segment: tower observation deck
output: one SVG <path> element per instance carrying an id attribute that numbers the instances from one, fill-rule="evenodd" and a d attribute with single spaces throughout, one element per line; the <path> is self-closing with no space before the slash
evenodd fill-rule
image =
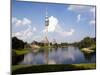
<path id="1" fill-rule="evenodd" d="M 44 44 L 49 44 L 49 41 L 47 36 L 48 32 L 49 20 L 47 9 L 46 8 L 46 12 L 45 21 L 45 35 L 43 41 Z"/>

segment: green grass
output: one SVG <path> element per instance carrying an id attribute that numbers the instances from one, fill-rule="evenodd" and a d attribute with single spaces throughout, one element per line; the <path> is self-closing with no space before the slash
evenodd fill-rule
<path id="1" fill-rule="evenodd" d="M 21 49 L 17 50 L 13 50 L 15 51 L 17 55 L 23 55 L 30 52 L 30 50 L 28 49 Z"/>
<path id="2" fill-rule="evenodd" d="M 12 65 L 12 70 L 17 70 L 18 69 L 28 67 L 33 65 L 14 65 L 13 67 Z"/>
<path id="3" fill-rule="evenodd" d="M 40 65 L 42 66 L 38 65 L 18 65 L 12 66 L 12 72 L 13 74 L 17 74 L 30 73 L 37 73 L 48 72 L 52 72 L 63 71 L 67 71 L 78 70 L 82 70 L 95 69 L 96 68 L 96 64 L 94 63 L 90 64 L 63 64 L 57 65 L 59 64 L 55 65 Z"/>
<path id="4" fill-rule="evenodd" d="M 72 64 L 75 65 L 77 67 L 82 67 L 87 69 L 88 68 L 96 68 L 96 64 Z"/>

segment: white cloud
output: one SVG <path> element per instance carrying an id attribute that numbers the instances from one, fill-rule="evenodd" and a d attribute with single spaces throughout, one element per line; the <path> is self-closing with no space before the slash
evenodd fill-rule
<path id="1" fill-rule="evenodd" d="M 74 12 L 78 14 L 77 17 L 76 22 L 78 22 L 82 19 L 84 18 L 80 16 L 87 12 L 91 12 L 89 11 L 91 7 L 90 6 L 78 5 L 68 5 L 70 6 L 66 9 L 73 12 Z"/>
<path id="2" fill-rule="evenodd" d="M 16 22 L 17 20 L 17 18 L 16 17 L 12 17 L 12 24 Z"/>
<path id="3" fill-rule="evenodd" d="M 91 25 L 95 25 L 95 20 L 92 20 L 88 23 Z"/>
<path id="4" fill-rule="evenodd" d="M 75 30 L 71 28 L 70 31 L 64 31 L 62 30 L 57 32 L 59 33 L 63 36 L 66 36 L 64 37 L 69 36 L 73 35 L 74 31 L 75 33 Z"/>
<path id="5" fill-rule="evenodd" d="M 31 20 L 30 20 L 26 18 L 22 18 L 24 19 L 20 20 L 15 17 L 13 17 L 12 20 L 12 24 L 14 24 L 16 28 L 17 25 L 18 27 L 18 28 L 23 26 L 27 26 L 27 29 L 18 31 L 13 33 L 12 31 L 12 37 L 16 36 L 18 38 L 24 41 L 31 42 L 33 40 L 32 36 L 34 35 L 34 31 L 38 31 L 37 30 L 35 26 L 33 28 L 31 25 Z"/>
<path id="6" fill-rule="evenodd" d="M 79 5 L 69 5 L 69 7 L 67 9 L 71 11 L 80 12 L 78 13 L 82 12 L 86 12 L 89 11 L 92 7 L 91 6 Z"/>
<path id="7" fill-rule="evenodd" d="M 74 11 L 84 9 L 86 8 L 86 6 L 76 5 L 75 5 L 69 5 L 68 10 L 76 10 Z"/>
<path id="8" fill-rule="evenodd" d="M 77 16 L 77 21 L 78 23 L 81 19 L 81 15 L 79 13 Z"/>
<path id="9" fill-rule="evenodd" d="M 16 36 L 18 38 L 24 41 L 28 41 L 28 40 L 33 34 L 31 26 L 29 25 L 27 29 L 25 30 L 20 31 L 15 33 L 12 33 L 12 37 Z"/>
<path id="10" fill-rule="evenodd" d="M 82 15 L 88 13 L 92 14 L 92 18 L 90 18 L 94 20 L 89 21 L 90 26 L 91 25 L 95 25 L 95 19 L 94 21 L 95 17 L 95 7 L 91 6 L 78 5 L 69 5 L 69 7 L 67 9 L 71 11 L 77 12 L 78 16 L 77 14 L 77 22 L 78 22 L 83 19 L 81 16 Z M 86 16 L 86 18 L 87 18 L 87 17 Z"/>
<path id="11" fill-rule="evenodd" d="M 49 20 L 48 32 L 55 32 L 63 36 L 71 36 L 74 32 L 75 30 L 71 28 L 70 31 L 66 31 L 59 25 L 59 21 L 56 17 L 52 16 L 51 17 L 50 15 Z M 43 31 L 45 31 L 44 29 Z"/>
<path id="12" fill-rule="evenodd" d="M 90 9 L 90 13 L 91 12 L 93 16 L 93 20 L 91 20 L 90 19 L 89 24 L 95 26 L 96 22 L 95 24 L 95 7 L 94 7 Z"/>
<path id="13" fill-rule="evenodd" d="M 74 34 L 73 33 L 76 31 L 74 29 L 70 29 L 70 31 L 66 32 L 64 32 L 66 36 L 70 36 Z"/>
<path id="14" fill-rule="evenodd" d="M 90 13 L 91 11 L 92 13 L 95 18 L 95 7 L 94 7 L 90 9 Z"/>
<path id="15" fill-rule="evenodd" d="M 95 7 L 93 8 L 91 8 L 90 11 L 94 13 L 95 11 Z"/>
<path id="16" fill-rule="evenodd" d="M 37 31 L 36 27 L 33 27 L 33 31 Z"/>
<path id="17" fill-rule="evenodd" d="M 16 19 L 18 18 L 14 17 L 12 19 L 12 25 L 19 26 L 30 25 L 31 23 L 32 22 L 28 19 L 26 18 L 20 19 Z"/>
<path id="18" fill-rule="evenodd" d="M 87 11 L 92 7 L 80 5 L 69 5 L 68 10 L 77 12 L 81 13 L 79 12 L 85 12 Z"/>
<path id="19" fill-rule="evenodd" d="M 23 18 L 22 23 L 22 25 L 27 25 L 31 24 L 31 21 L 29 19 L 25 18 Z"/>
<path id="20" fill-rule="evenodd" d="M 22 21 L 21 20 L 17 20 L 15 24 L 17 26 L 18 26 L 22 25 Z"/>
<path id="21" fill-rule="evenodd" d="M 58 24 L 58 20 L 53 16 L 52 15 L 49 19 L 49 20 L 48 32 L 54 32 L 55 31 Z"/>

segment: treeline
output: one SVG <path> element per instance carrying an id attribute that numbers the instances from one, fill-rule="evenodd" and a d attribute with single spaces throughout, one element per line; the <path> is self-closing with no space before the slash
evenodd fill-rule
<path id="1" fill-rule="evenodd" d="M 31 43 L 31 45 L 34 44 L 42 47 L 47 46 L 57 47 L 61 47 L 68 46 L 68 43 L 63 43 L 57 44 L 59 43 L 53 43 L 51 42 L 47 44 L 45 43 L 34 41 Z"/>
<path id="2" fill-rule="evenodd" d="M 63 42 L 59 44 L 57 43 L 53 44 L 54 47 L 67 47 L 69 44 L 65 42 Z"/>
<path id="3" fill-rule="evenodd" d="M 47 43 L 49 44 L 45 43 L 45 44 L 42 42 L 34 41 L 30 44 L 33 45 L 34 44 L 40 46 L 45 46 L 52 45 L 52 43 Z"/>
<path id="4" fill-rule="evenodd" d="M 24 55 L 19 55 L 15 52 L 18 50 L 20 50 L 24 49 L 24 45 L 27 44 L 21 40 L 20 40 L 16 37 L 12 37 L 12 65 L 16 65 L 21 61 L 24 59 Z"/>
<path id="5" fill-rule="evenodd" d="M 12 37 L 12 49 L 23 49 L 25 44 L 26 44 L 28 43 L 21 41 L 23 40 L 20 40 L 16 37 Z"/>
<path id="6" fill-rule="evenodd" d="M 65 42 L 59 43 L 61 44 L 55 43 L 50 42 L 49 44 L 45 44 L 41 42 L 34 41 L 30 44 L 32 45 L 33 44 L 37 45 L 41 47 L 47 46 L 58 47 L 65 47 L 71 45 L 76 46 L 80 48 L 89 47 L 93 45 L 96 45 L 96 38 L 85 37 L 84 39 L 79 42 L 75 42 L 70 44 L 70 43 Z M 17 37 L 13 37 L 12 40 L 12 49 L 22 49 L 26 46 L 24 45 L 28 45 L 28 43 L 27 42 L 23 42 L 23 41 L 18 39 Z"/>
<path id="7" fill-rule="evenodd" d="M 76 46 L 80 48 L 85 48 L 90 47 L 94 45 L 96 45 L 96 38 L 85 37 L 84 39 L 79 42 L 76 42 L 72 44 L 72 45 Z"/>

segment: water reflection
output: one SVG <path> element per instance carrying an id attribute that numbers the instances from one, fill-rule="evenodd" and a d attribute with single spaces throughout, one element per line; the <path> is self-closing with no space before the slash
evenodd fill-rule
<path id="1" fill-rule="evenodd" d="M 77 63 L 75 64 L 82 63 L 91 63 L 95 62 L 95 54 L 91 55 L 92 56 L 88 55 L 87 55 L 79 50 L 79 48 L 70 46 L 66 48 L 53 48 L 49 49 L 51 48 L 44 50 L 40 50 L 37 52 L 33 52 L 29 53 L 24 56 L 24 60 L 19 64 L 74 64 Z"/>
<path id="2" fill-rule="evenodd" d="M 94 61 L 94 60 L 96 57 L 95 53 L 83 53 L 85 58 L 87 61 L 92 61 L 90 62 Z"/>

